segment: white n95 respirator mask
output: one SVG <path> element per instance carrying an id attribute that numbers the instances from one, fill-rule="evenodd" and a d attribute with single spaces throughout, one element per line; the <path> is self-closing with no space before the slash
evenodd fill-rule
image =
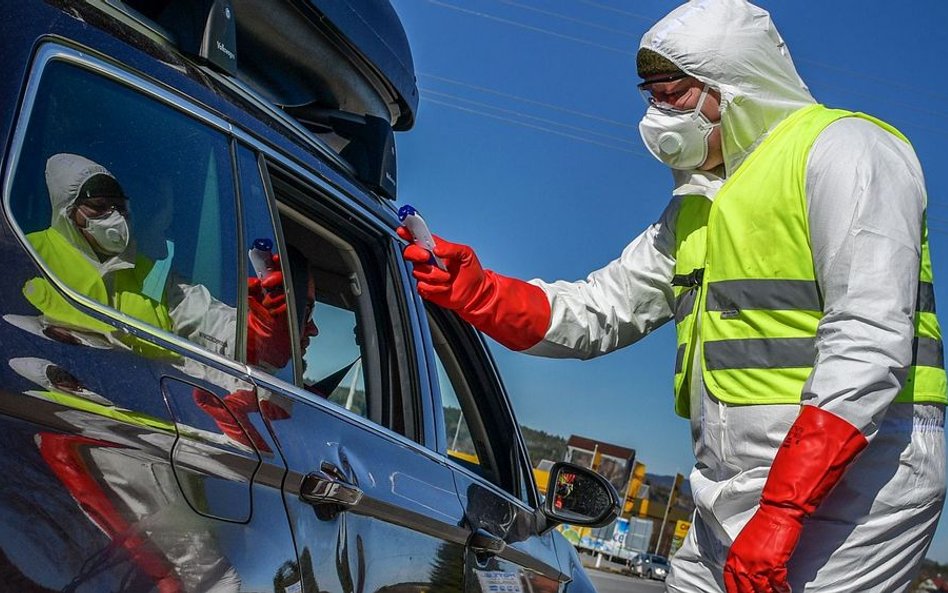
<path id="1" fill-rule="evenodd" d="M 639 129 L 643 140 L 650 153 L 656 158 L 673 169 L 690 170 L 699 168 L 707 159 L 709 150 L 708 141 L 713 129 L 720 124 L 711 122 L 701 111 L 708 93 L 708 87 L 704 86 L 695 109 L 682 111 L 664 104 L 651 104 L 639 125 Z"/>
<path id="2" fill-rule="evenodd" d="M 112 211 L 108 216 L 101 218 L 88 218 L 84 230 L 89 233 L 101 249 L 108 254 L 115 255 L 122 253 L 128 247 L 130 234 L 128 223 L 125 216 L 116 211 Z"/>

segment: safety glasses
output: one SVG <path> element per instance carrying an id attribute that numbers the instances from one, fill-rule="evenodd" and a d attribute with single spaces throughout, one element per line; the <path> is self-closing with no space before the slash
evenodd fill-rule
<path id="1" fill-rule="evenodd" d="M 690 77 L 690 75 L 682 72 L 679 72 L 649 79 L 637 84 L 639 92 L 647 106 L 655 105 L 670 108 L 671 106 L 662 101 L 659 101 L 653 94 L 653 86 L 657 84 L 663 84 L 685 79 Z"/>
<path id="2" fill-rule="evenodd" d="M 123 216 L 127 214 L 128 210 L 127 202 L 125 198 L 117 197 L 84 197 L 77 200 L 76 205 L 85 209 L 88 214 L 93 218 L 105 216 L 113 212 L 117 212 Z"/>

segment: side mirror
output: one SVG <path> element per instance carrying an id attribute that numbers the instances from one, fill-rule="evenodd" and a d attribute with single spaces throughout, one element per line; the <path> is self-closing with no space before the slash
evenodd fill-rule
<path id="1" fill-rule="evenodd" d="M 620 500 L 617 492 L 610 482 L 592 470 L 565 462 L 558 462 L 551 467 L 546 496 L 543 505 L 543 513 L 555 523 L 566 523 L 578 526 L 600 527 L 607 525 L 616 519 L 620 511 Z"/>

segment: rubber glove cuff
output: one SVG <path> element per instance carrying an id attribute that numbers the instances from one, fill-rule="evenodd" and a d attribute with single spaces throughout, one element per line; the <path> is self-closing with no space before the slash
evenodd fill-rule
<path id="1" fill-rule="evenodd" d="M 805 405 L 789 431 L 775 457 L 762 493 L 760 507 L 735 540 L 730 549 L 724 572 L 727 593 L 789 593 L 786 565 L 799 540 L 804 518 L 811 515 L 840 480 L 853 459 L 867 446 L 868 441 L 856 427 L 838 416 L 814 406 Z"/>

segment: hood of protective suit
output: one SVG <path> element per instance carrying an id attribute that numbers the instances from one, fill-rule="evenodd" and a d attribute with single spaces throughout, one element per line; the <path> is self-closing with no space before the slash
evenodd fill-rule
<path id="1" fill-rule="evenodd" d="M 816 103 L 807 87 L 797 73 L 787 48 L 766 11 L 743 0 L 693 0 L 674 10 L 656 24 L 643 36 L 640 47 L 649 49 L 669 59 L 683 71 L 718 90 L 721 95 L 721 131 L 726 173 L 731 175 L 777 124 L 798 109 Z"/>
<path id="2" fill-rule="evenodd" d="M 135 250 L 132 243 L 121 253 L 101 261 L 88 242 L 72 220 L 70 214 L 78 197 L 79 191 L 84 183 L 92 176 L 102 174 L 115 178 L 106 168 L 80 155 L 65 153 L 61 153 L 48 158 L 46 165 L 45 176 L 51 204 L 51 226 L 79 250 L 99 271 L 101 275 L 120 269 L 134 267 Z"/>

